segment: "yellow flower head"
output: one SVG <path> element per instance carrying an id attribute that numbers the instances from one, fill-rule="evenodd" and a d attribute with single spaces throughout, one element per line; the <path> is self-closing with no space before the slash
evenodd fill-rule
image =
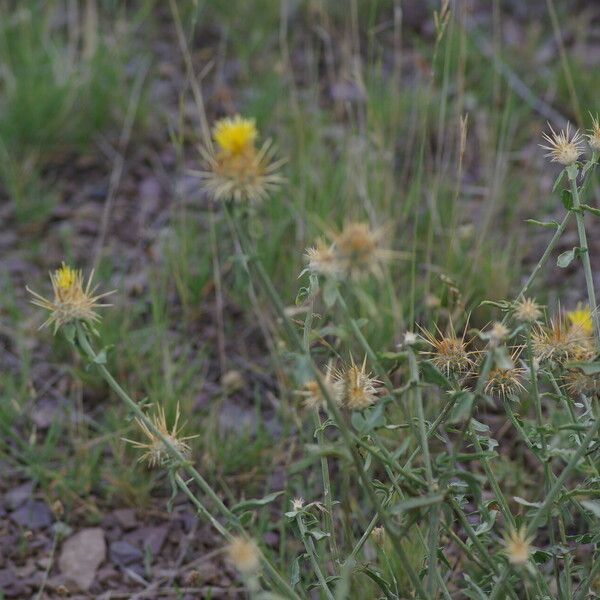
<path id="1" fill-rule="evenodd" d="M 546 156 L 550 158 L 552 162 L 557 162 L 566 166 L 575 163 L 583 151 L 583 139 L 581 134 L 578 130 L 572 133 L 568 124 L 566 129 L 556 133 L 550 125 L 551 134 L 543 133 L 544 140 L 550 145 L 541 145 L 542 148 L 548 150 Z"/>
<path id="2" fill-rule="evenodd" d="M 593 327 L 591 313 L 589 307 L 587 306 L 578 305 L 576 309 L 566 313 L 566 315 L 573 328 L 579 328 L 584 333 L 590 335 L 592 332 Z"/>
<path id="3" fill-rule="evenodd" d="M 524 526 L 519 529 L 513 529 L 505 535 L 505 552 L 510 563 L 517 566 L 527 564 L 531 551 L 531 544 L 533 538 L 527 536 L 526 528 Z"/>
<path id="4" fill-rule="evenodd" d="M 96 288 L 91 287 L 93 272 L 91 273 L 86 285 L 84 287 L 82 271 L 74 269 L 64 263 L 50 275 L 54 296 L 53 300 L 47 299 L 30 289 L 26 288 L 34 297 L 31 303 L 50 311 L 50 315 L 41 327 L 54 323 L 54 333 L 61 326 L 74 321 L 83 321 L 91 325 L 100 320 L 100 316 L 95 312 L 95 308 L 106 307 L 111 305 L 97 302 L 102 298 L 112 293 L 112 291 L 94 296 Z"/>
<path id="5" fill-rule="evenodd" d="M 231 155 L 239 155 L 254 147 L 254 143 L 258 135 L 255 119 L 247 119 L 237 115 L 231 118 L 225 118 L 218 121 L 213 128 L 213 138 L 222 151 Z"/>
<path id="6" fill-rule="evenodd" d="M 274 150 L 269 139 L 259 149 L 255 145 L 258 134 L 254 119 L 247 119 L 237 115 L 231 118 L 223 118 L 215 124 L 212 134 L 218 148 L 216 152 L 211 146 L 201 147 L 200 151 L 205 163 L 204 170 L 195 173 L 201 177 L 204 190 L 216 201 L 232 200 L 236 202 L 245 202 L 256 203 L 267 198 L 270 192 L 276 189 L 284 180 L 278 172 L 284 161 L 274 159 Z"/>

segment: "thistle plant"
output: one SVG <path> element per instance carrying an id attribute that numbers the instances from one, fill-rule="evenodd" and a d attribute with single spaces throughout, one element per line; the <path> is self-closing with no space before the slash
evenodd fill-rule
<path id="1" fill-rule="evenodd" d="M 555 188 L 566 175 L 568 187 L 561 194 L 567 211 L 526 283 L 514 299 L 495 304 L 503 319 L 477 330 L 467 314 L 435 323 L 409 323 L 391 351 L 371 343 L 357 302 L 365 282 L 382 287 L 391 280 L 389 266 L 400 253 L 385 246 L 383 230 L 359 220 L 348 221 L 341 229 L 328 229 L 304 252 L 308 268 L 300 275 L 308 278 L 304 321 L 293 320 L 257 252 L 251 219 L 261 218 L 258 204 L 283 183 L 280 165 L 264 147 L 257 149 L 258 132 L 254 120 L 238 116 L 216 123 L 203 148 L 208 169 L 202 173 L 201 188 L 223 211 L 235 249 L 253 287 L 262 292 L 280 327 L 290 383 L 289 400 L 298 406 L 299 437 L 307 442 L 306 470 L 315 464 L 321 488 L 299 490 L 311 503 L 296 497 L 282 511 L 281 528 L 296 538 L 294 564 L 274 565 L 261 549 L 259 541 L 194 466 L 189 441 L 195 432 L 184 432 L 178 408 L 171 424 L 160 404 L 150 413 L 126 393 L 106 368 L 104 354 L 93 349 L 91 335 L 100 298 L 78 272 L 64 266 L 51 276 L 55 299 L 51 302 L 34 293 L 34 303 L 51 312 L 48 319 L 100 373 L 131 414 L 144 440 L 131 442 L 149 467 L 165 470 L 170 482 L 224 538 L 223 550 L 252 597 L 319 598 L 335 599 L 368 597 L 437 599 L 468 598 L 557 598 L 567 600 L 587 598 L 600 571 L 598 509 L 600 476 L 598 459 L 600 350 L 597 309 L 583 214 L 600 215 L 584 202 L 584 194 L 597 162 L 598 120 L 587 137 L 593 155 L 583 163 L 584 136 L 569 129 L 545 135 L 549 158 L 563 167 Z M 548 260 L 573 213 L 577 221 L 579 246 L 558 257 L 558 268 L 580 259 L 586 281 L 586 300 L 569 310 L 544 308 L 530 294 L 532 284 Z M 525 456 L 531 466 L 530 485 L 516 487 L 502 465 Z M 511 431 L 511 444 L 500 438 Z M 504 425 L 491 428 L 498 418 Z"/>

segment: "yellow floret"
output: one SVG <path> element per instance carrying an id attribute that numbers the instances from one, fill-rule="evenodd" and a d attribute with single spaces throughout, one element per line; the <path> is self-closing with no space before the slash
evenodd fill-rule
<path id="1" fill-rule="evenodd" d="M 213 130 L 213 136 L 215 141 L 222 150 L 232 155 L 237 155 L 241 154 L 253 146 L 258 133 L 254 119 L 246 119 L 238 115 L 231 118 L 225 118 L 218 121 Z"/>
<path id="2" fill-rule="evenodd" d="M 64 290 L 67 290 L 71 288 L 75 282 L 77 277 L 77 272 L 63 262 L 61 267 L 55 271 L 55 276 L 56 282 L 59 287 Z"/>
<path id="3" fill-rule="evenodd" d="M 577 327 L 587 334 L 591 334 L 593 327 L 591 313 L 588 307 L 579 306 L 575 309 L 566 313 L 568 319 L 572 326 Z"/>

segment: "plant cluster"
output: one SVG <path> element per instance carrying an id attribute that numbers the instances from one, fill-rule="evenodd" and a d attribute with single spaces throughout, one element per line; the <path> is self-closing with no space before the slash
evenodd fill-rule
<path id="1" fill-rule="evenodd" d="M 264 293 L 279 321 L 298 401 L 317 442 L 306 449 L 321 466 L 322 498 L 294 499 L 282 518 L 303 547 L 293 565 L 279 565 L 251 534 L 252 511 L 277 500 L 278 493 L 230 507 L 195 467 L 179 413 L 170 425 L 159 402 L 152 413 L 131 398 L 106 368 L 106 351 L 93 349 L 101 297 L 81 273 L 63 264 L 51 277 L 54 297 L 49 300 L 34 292 L 34 303 L 50 312 L 48 319 L 102 375 L 136 421 L 143 441 L 131 441 L 149 468 L 164 469 L 174 489 L 184 492 L 199 512 L 224 538 L 227 555 L 254 598 L 306 598 L 315 592 L 321 598 L 359 598 L 367 577 L 378 590 L 374 595 L 386 598 L 554 598 L 582 600 L 599 592 L 600 495 L 599 450 L 600 329 L 584 220 L 586 212 L 598 217 L 598 211 L 582 201 L 597 162 L 600 133 L 597 119 L 587 137 L 592 155 L 584 161 L 583 135 L 567 130 L 546 135 L 549 157 L 563 166 L 554 190 L 567 178 L 561 197 L 567 212 L 517 299 L 495 304 L 503 319 L 479 330 L 469 326 L 468 315 L 438 323 L 433 331 L 415 323 L 399 335 L 398 347 L 390 350 L 371 346 L 353 309 L 365 278 L 383 281 L 387 264 L 398 255 L 384 246 L 384 230 L 365 222 L 348 222 L 341 231 L 328 231 L 306 251 L 308 285 L 297 300 L 305 316 L 301 323 L 292 319 L 255 250 L 251 221 L 262 200 L 284 182 L 268 141 L 258 150 L 256 122 L 238 116 L 215 123 L 212 140 L 205 140 L 202 186 L 213 200 L 220 202 L 249 277 Z M 580 259 L 587 283 L 587 304 L 549 313 L 528 294 L 533 280 L 551 254 L 570 219 L 578 221 L 579 246 L 558 256 L 559 268 Z M 516 489 L 500 473 L 503 455 L 527 456 L 539 465 L 526 489 Z M 487 415 L 505 416 L 513 443 L 495 439 Z M 343 490 L 355 489 L 366 507 L 350 507 Z"/>

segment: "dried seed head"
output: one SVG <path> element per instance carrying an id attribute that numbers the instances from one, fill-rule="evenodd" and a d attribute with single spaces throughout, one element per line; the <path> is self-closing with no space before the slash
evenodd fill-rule
<path id="1" fill-rule="evenodd" d="M 148 440 L 145 442 L 140 442 L 132 440 L 125 440 L 134 446 L 146 450 L 138 460 L 140 461 L 146 461 L 150 468 L 165 466 L 177 461 L 177 457 L 174 457 L 162 438 L 149 428 L 145 423 L 136 417 L 136 422 Z M 197 437 L 197 435 L 184 437 L 180 437 L 181 430 L 184 425 L 178 426 L 180 417 L 180 408 L 177 404 L 175 419 L 170 431 L 167 425 L 165 411 L 162 406 L 158 406 L 155 413 L 150 418 L 154 426 L 168 441 L 186 460 L 190 457 L 191 450 L 186 441 Z"/>
<path id="2" fill-rule="evenodd" d="M 92 271 L 86 285 L 84 287 L 82 271 L 72 269 L 63 262 L 61 267 L 50 275 L 54 296 L 53 300 L 47 299 L 28 288 L 26 288 L 34 297 L 31 303 L 50 311 L 50 315 L 41 327 L 54 323 L 54 334 L 63 325 L 75 321 L 83 321 L 91 325 L 99 321 L 100 317 L 96 312 L 97 308 L 111 306 L 99 302 L 100 299 L 114 293 L 114 291 L 94 295 L 97 287 L 91 288 L 93 275 Z"/>
<path id="3" fill-rule="evenodd" d="M 386 534 L 384 527 L 379 526 L 372 529 L 370 536 L 372 541 L 376 546 L 381 547 L 385 544 Z"/>
<path id="4" fill-rule="evenodd" d="M 244 576 L 249 576 L 258 573 L 260 566 L 260 553 L 254 541 L 240 537 L 235 537 L 229 544 L 226 550 L 228 558 L 238 571 Z"/>
<path id="5" fill-rule="evenodd" d="M 467 350 L 467 344 L 464 339 L 464 333 L 461 338 L 457 337 L 453 327 L 451 325 L 449 335 L 444 335 L 438 330 L 439 337 L 422 328 L 423 338 L 434 350 L 422 353 L 428 357 L 432 364 L 441 371 L 448 375 L 452 373 L 461 374 L 465 373 L 470 370 L 473 364 L 471 357 L 472 353 Z"/>
<path id="6" fill-rule="evenodd" d="M 213 130 L 213 137 L 218 147 L 216 152 L 211 148 L 200 148 L 206 169 L 198 173 L 208 194 L 218 201 L 231 200 L 238 202 L 256 203 L 263 200 L 284 181 L 278 172 L 284 161 L 274 161 L 274 152 L 269 140 L 258 150 L 254 144 L 258 134 L 254 119 L 244 119 L 238 115 L 233 118 L 223 119 L 217 122 Z"/>
<path id="7" fill-rule="evenodd" d="M 372 405 L 377 401 L 379 392 L 378 387 L 380 383 L 376 378 L 372 377 L 371 373 L 366 371 L 366 356 L 361 367 L 357 366 L 353 360 L 347 369 L 336 372 L 336 380 L 341 387 L 343 403 L 349 410 L 363 410 Z"/>
<path id="8" fill-rule="evenodd" d="M 310 272 L 317 275 L 330 276 L 340 276 L 343 272 L 343 268 L 333 246 L 327 244 L 322 240 L 317 240 L 316 245 L 307 249 L 305 255 L 308 262 L 308 268 Z"/>
<path id="9" fill-rule="evenodd" d="M 600 378 L 596 375 L 588 375 L 579 370 L 573 369 L 566 374 L 564 380 L 564 387 L 572 398 L 578 399 L 583 395 L 589 397 L 594 397 L 600 395 Z"/>
<path id="10" fill-rule="evenodd" d="M 315 409 L 326 410 L 327 406 L 327 402 L 319 384 L 316 379 L 308 381 L 304 384 L 302 389 L 297 393 L 304 397 L 304 405 L 308 408 Z M 343 383 L 337 379 L 331 368 L 327 368 L 325 375 L 322 378 L 330 397 L 337 406 L 341 406 L 343 399 Z"/>
<path id="11" fill-rule="evenodd" d="M 354 279 L 360 279 L 370 274 L 380 278 L 383 274 L 381 263 L 390 258 L 394 254 L 380 247 L 383 234 L 383 229 L 374 229 L 366 222 L 348 222 L 341 231 L 333 235 L 333 248 L 342 271 L 345 275 Z"/>
<path id="12" fill-rule="evenodd" d="M 533 538 L 527 536 L 526 528 L 523 526 L 519 529 L 511 529 L 505 536 L 505 552 L 510 563 L 517 566 L 521 566 L 527 564 L 531 551 L 531 544 Z"/>
<path id="13" fill-rule="evenodd" d="M 495 322 L 487 333 L 488 340 L 491 346 L 496 347 L 500 345 L 508 336 L 510 332 L 506 326 L 500 322 Z"/>
<path id="14" fill-rule="evenodd" d="M 543 136 L 549 145 L 541 145 L 541 147 L 549 151 L 546 156 L 550 158 L 552 162 L 557 162 L 566 166 L 575 163 L 583 151 L 583 139 L 581 134 L 578 130 L 571 134 L 569 124 L 565 130 L 556 133 L 549 124 L 551 134 L 544 133 Z"/>
<path id="15" fill-rule="evenodd" d="M 418 336 L 416 333 L 409 331 L 405 331 L 402 345 L 407 346 L 412 346 L 416 344 L 418 340 Z"/>
<path id="16" fill-rule="evenodd" d="M 592 127 L 586 135 L 588 139 L 588 143 L 591 149 L 595 151 L 600 150 L 600 122 L 597 115 L 595 116 L 592 115 Z"/>
<path id="17" fill-rule="evenodd" d="M 527 323 L 533 323 L 539 320 L 542 316 L 542 310 L 541 306 L 537 304 L 535 300 L 530 298 L 524 298 L 514 303 L 514 316 L 517 321 Z"/>

